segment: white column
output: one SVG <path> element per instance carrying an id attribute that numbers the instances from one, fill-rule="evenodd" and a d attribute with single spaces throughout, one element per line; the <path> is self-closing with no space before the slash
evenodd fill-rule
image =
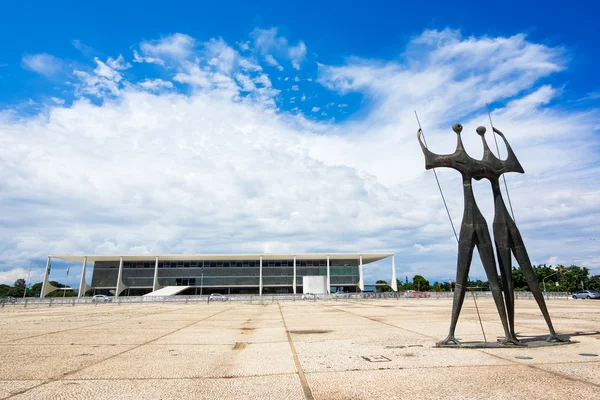
<path id="1" fill-rule="evenodd" d="M 86 272 L 87 256 L 84 256 L 83 262 L 82 265 L 82 269 L 80 282 L 78 294 L 78 297 L 82 297 L 85 296 L 85 292 L 87 287 L 85 279 Z"/>
<path id="2" fill-rule="evenodd" d="M 263 285 L 262 272 L 262 256 L 260 256 L 259 261 L 259 295 L 262 296 Z"/>
<path id="3" fill-rule="evenodd" d="M 392 255 L 392 278 L 391 285 L 390 285 L 393 291 L 396 292 L 398 291 L 397 280 L 395 265 L 395 255 Z"/>
<path id="4" fill-rule="evenodd" d="M 331 293 L 330 292 L 331 287 L 330 272 L 330 258 L 331 257 L 327 256 L 327 294 Z"/>
<path id="5" fill-rule="evenodd" d="M 359 289 L 362 291 L 364 291 L 364 281 L 363 268 L 362 255 L 360 255 L 359 260 Z"/>
<path id="6" fill-rule="evenodd" d="M 51 258 L 52 257 L 48 256 L 46 265 L 44 273 L 44 277 L 40 294 L 40 298 L 44 298 L 46 293 L 45 294 L 46 285 L 47 287 L 49 281 L 48 280 L 49 271 L 48 271 L 50 266 Z"/>
<path id="7" fill-rule="evenodd" d="M 119 297 L 121 291 L 123 287 L 121 279 L 122 279 L 123 261 L 123 257 L 120 257 L 118 275 L 115 293 L 115 297 Z"/>
<path id="8" fill-rule="evenodd" d="M 295 294 L 297 293 L 296 284 L 296 256 L 294 256 L 293 259 L 293 293 Z"/>
<path id="9" fill-rule="evenodd" d="M 153 283 L 153 289 L 151 290 L 155 291 L 159 289 L 160 288 L 158 282 L 158 269 L 159 257 L 157 256 L 156 255 L 155 262 L 154 276 Z"/>

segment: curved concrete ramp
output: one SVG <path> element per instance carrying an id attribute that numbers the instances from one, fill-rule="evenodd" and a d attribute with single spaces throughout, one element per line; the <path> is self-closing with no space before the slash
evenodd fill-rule
<path id="1" fill-rule="evenodd" d="M 193 286 L 167 286 L 147 294 L 143 295 L 144 296 L 172 296 L 184 291 Z"/>

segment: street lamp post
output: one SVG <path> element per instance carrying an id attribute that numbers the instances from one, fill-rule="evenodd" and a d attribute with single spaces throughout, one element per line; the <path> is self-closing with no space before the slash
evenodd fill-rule
<path id="1" fill-rule="evenodd" d="M 544 279 L 543 277 L 543 284 L 544 292 L 546 292 L 546 289 L 545 280 L 550 277 L 559 273 L 559 271 L 558 271 L 554 273 L 545 277 Z"/>

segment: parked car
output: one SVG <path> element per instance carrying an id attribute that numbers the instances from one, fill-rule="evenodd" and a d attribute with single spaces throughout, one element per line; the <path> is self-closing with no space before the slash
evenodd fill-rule
<path id="1" fill-rule="evenodd" d="M 105 295 L 94 295 L 92 298 L 92 302 L 95 303 L 104 303 L 111 302 L 112 300 L 111 298 Z"/>
<path id="2" fill-rule="evenodd" d="M 313 293 L 303 293 L 302 298 L 302 300 L 312 300 L 317 299 L 320 297 Z"/>
<path id="3" fill-rule="evenodd" d="M 600 299 L 600 293 L 590 290 L 582 290 L 577 292 L 572 295 L 573 299 Z"/>
<path id="4" fill-rule="evenodd" d="M 415 298 L 429 298 L 430 296 L 430 294 L 426 292 L 424 292 L 417 290 L 408 290 L 404 292 L 404 297 Z"/>
<path id="5" fill-rule="evenodd" d="M 214 294 L 210 294 L 208 301 L 227 301 L 228 299 L 227 297 L 221 294 L 217 293 L 212 293 Z"/>
<path id="6" fill-rule="evenodd" d="M 16 303 L 17 299 L 15 297 L 9 296 L 3 296 L 0 300 L 0 304 L 4 304 L 9 303 L 13 304 Z"/>
<path id="7" fill-rule="evenodd" d="M 341 292 L 337 292 L 334 294 L 334 298 L 349 298 L 349 294 L 347 293 Z"/>

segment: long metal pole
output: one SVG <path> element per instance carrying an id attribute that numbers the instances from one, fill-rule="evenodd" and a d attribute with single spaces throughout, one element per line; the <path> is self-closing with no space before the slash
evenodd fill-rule
<path id="1" fill-rule="evenodd" d="M 432 169 L 432 170 L 434 174 L 437 184 L 439 190 L 446 210 L 454 235 L 457 241 L 458 244 L 459 241 L 458 236 L 456 231 L 445 199 L 435 168 Z M 422 129 L 420 121 L 417 114 L 416 110 L 414 110 L 415 115 L 425 144 L 427 147 L 427 145 L 424 133 Z"/>
<path id="2" fill-rule="evenodd" d="M 66 293 L 66 289 L 68 286 L 68 280 L 70 267 L 70 263 L 69 261 L 68 267 L 66 273 L 66 285 L 64 289 L 63 287 L 63 300 L 65 297 Z"/>
<path id="3" fill-rule="evenodd" d="M 486 106 L 490 123 L 490 125 L 492 129 L 492 134 L 494 138 L 495 143 L 498 155 L 498 158 L 500 158 L 500 154 L 499 147 L 496 136 L 496 134 L 494 131 L 489 105 L 486 102 Z M 516 222 L 513 209 L 511 200 L 506 181 L 505 174 L 502 174 L 502 176 L 509 204 L 509 205 L 513 219 L 514 222 Z"/>
<path id="4" fill-rule="evenodd" d="M 482 322 L 478 308 L 475 296 L 472 289 L 470 290 L 475 304 L 475 306 L 480 324 L 482 331 L 482 333 L 484 338 L 484 342 L 487 343 L 487 341 L 483 326 Z"/>
<path id="5" fill-rule="evenodd" d="M 29 272 L 28 270 L 27 280 L 25 282 L 25 286 L 24 290 L 23 299 L 25 299 L 27 291 L 27 286 L 29 283 L 30 276 L 32 264 L 30 261 Z"/>

